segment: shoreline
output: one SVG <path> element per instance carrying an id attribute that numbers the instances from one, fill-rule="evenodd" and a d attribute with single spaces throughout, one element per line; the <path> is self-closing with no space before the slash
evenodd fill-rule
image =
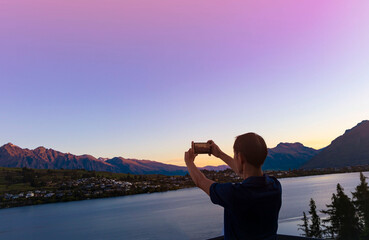
<path id="1" fill-rule="evenodd" d="M 14 169 L 0 168 L 0 174 L 7 170 L 20 172 L 29 171 L 34 172 L 38 177 L 37 172 L 42 172 L 54 175 L 66 174 L 72 172 L 74 175 L 78 173 L 86 177 L 86 174 L 91 174 L 90 178 L 78 178 L 77 180 L 63 179 L 53 185 L 42 187 L 32 187 L 34 190 L 29 190 L 25 198 L 25 191 L 15 189 L 0 194 L 0 209 L 55 203 L 77 201 L 107 198 L 128 196 L 151 193 L 158 193 L 191 188 L 196 187 L 189 176 L 144 175 L 119 174 L 103 172 L 91 172 L 83 170 L 34 170 Z M 303 170 L 281 171 L 263 171 L 269 175 L 274 176 L 279 179 L 290 178 L 296 178 L 336 174 L 340 174 L 369 171 L 369 166 L 359 166 L 355 167 L 347 167 L 339 169 L 325 169 Z M 242 181 L 231 169 L 217 172 L 204 170 L 204 174 L 209 178 L 217 182 L 237 182 Z M 57 186 L 70 184 L 71 188 L 66 187 L 62 188 Z M 122 179 L 126 178 L 132 180 L 129 182 Z M 44 197 L 48 194 L 51 197 Z M 44 195 L 39 194 L 44 192 Z"/>

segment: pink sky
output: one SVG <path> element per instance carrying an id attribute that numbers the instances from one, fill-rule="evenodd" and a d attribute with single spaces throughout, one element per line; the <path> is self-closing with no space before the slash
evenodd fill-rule
<path id="1" fill-rule="evenodd" d="M 234 136 L 250 131 L 258 132 L 264 137 L 269 147 L 274 147 L 280 142 L 300 142 L 308 146 L 318 148 L 325 147 L 336 137 L 368 117 L 369 64 L 369 1 L 363 1 L 225 1 L 150 1 L 93 1 L 72 0 L 52 1 L 2 0 L 0 4 L 0 81 L 3 90 L 0 99 L 6 114 L 0 117 L 0 144 L 12 142 L 23 147 L 33 148 L 42 145 L 66 152 L 106 157 L 119 156 L 153 160 L 183 165 L 183 152 L 189 147 L 192 140 L 199 141 L 214 139 L 231 155 Z M 222 164 L 219 160 L 204 157 L 199 160 L 199 165 Z"/>

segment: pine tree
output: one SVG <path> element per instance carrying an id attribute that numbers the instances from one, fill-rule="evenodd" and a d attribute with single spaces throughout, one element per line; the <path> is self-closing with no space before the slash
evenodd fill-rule
<path id="1" fill-rule="evenodd" d="M 361 221 L 361 223 L 363 226 L 364 230 L 362 234 L 361 239 L 369 239 L 369 188 L 365 177 L 361 171 L 360 173 L 360 184 L 356 187 L 355 192 L 352 193 L 353 197 L 353 201 L 356 208 Z"/>
<path id="2" fill-rule="evenodd" d="M 333 194 L 332 199 L 332 204 L 327 205 L 328 209 L 322 212 L 329 215 L 328 219 L 322 221 L 330 224 L 326 226 L 326 232 L 329 236 L 333 238 L 335 237 L 340 240 L 357 240 L 359 239 L 361 227 L 360 228 L 359 218 L 355 210 L 354 205 L 348 196 L 344 193 L 344 189 L 342 188 L 340 184 L 337 184 L 337 194 Z"/>
<path id="3" fill-rule="evenodd" d="M 302 230 L 304 233 L 303 232 L 302 236 L 309 237 L 310 237 L 310 233 L 308 219 L 305 212 L 303 212 L 303 218 L 301 219 L 303 222 L 304 223 L 300 225 L 300 224 L 298 225 L 300 230 Z"/>
<path id="4" fill-rule="evenodd" d="M 310 232 L 310 236 L 308 237 L 312 237 L 321 238 L 322 236 L 322 230 L 320 225 L 321 223 L 320 217 L 318 215 L 316 211 L 316 206 L 315 202 L 311 197 L 310 204 L 309 203 L 310 207 L 309 213 L 311 216 Z"/>
<path id="5" fill-rule="evenodd" d="M 341 222 L 341 231 L 339 231 L 339 237 L 338 239 L 350 240 L 359 239 L 360 233 L 360 228 L 359 219 L 356 212 L 355 208 L 352 202 L 349 197 L 345 194 L 343 190 L 344 190 L 339 184 L 337 187 L 337 195 L 340 201 L 340 212 L 342 213 Z"/>
<path id="6" fill-rule="evenodd" d="M 334 237 L 338 234 L 339 224 L 340 226 L 339 216 L 337 213 L 337 197 L 333 192 L 331 200 L 332 201 L 331 204 L 326 205 L 327 209 L 328 210 L 322 210 L 321 212 L 324 214 L 328 215 L 328 217 L 327 219 L 323 219 L 323 226 L 325 227 L 324 234 L 326 236 L 332 239 L 336 238 Z"/>

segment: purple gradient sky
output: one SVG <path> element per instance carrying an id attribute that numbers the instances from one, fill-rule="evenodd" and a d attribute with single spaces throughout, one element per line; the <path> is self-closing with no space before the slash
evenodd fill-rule
<path id="1" fill-rule="evenodd" d="M 22 147 L 33 148 L 41 145 L 70 153 L 107 157 L 119 156 L 153 160 L 183 165 L 183 152 L 189 148 L 191 140 L 202 141 L 213 138 L 227 153 L 231 154 L 234 137 L 245 132 L 254 131 L 263 136 L 270 148 L 281 142 L 299 142 L 318 149 L 329 144 L 333 139 L 369 116 L 369 1 L 312 0 L 262 1 L 212 1 L 134 0 L 130 1 L 62 0 L 55 1 L 43 0 L 0 0 L 0 84 L 1 90 L 0 145 L 11 142 Z M 200 157 L 198 166 L 223 163 L 210 157 Z"/>

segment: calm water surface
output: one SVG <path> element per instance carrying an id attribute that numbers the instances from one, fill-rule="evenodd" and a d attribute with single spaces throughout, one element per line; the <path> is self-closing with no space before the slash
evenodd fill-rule
<path id="1" fill-rule="evenodd" d="M 111 198 L 31 206 L 0 210 L 0 239 L 5 240 L 31 239 L 44 240 L 48 239 L 59 240 L 75 240 L 86 239 L 90 240 L 107 239 L 205 239 L 222 235 L 223 221 L 223 208 L 212 204 L 208 196 L 197 188 L 190 188 L 176 191 Z M 341 183 L 346 193 L 350 194 L 359 182 L 359 173 L 347 173 L 284 179 L 280 179 L 283 190 L 283 199 L 279 222 L 279 233 L 294 235 L 299 235 L 297 224 L 301 223 L 302 211 L 308 211 L 309 198 L 315 198 L 318 209 L 323 209 L 330 201 L 331 195 L 335 192 L 336 184 Z M 369 171 L 365 175 L 369 178 Z"/>

